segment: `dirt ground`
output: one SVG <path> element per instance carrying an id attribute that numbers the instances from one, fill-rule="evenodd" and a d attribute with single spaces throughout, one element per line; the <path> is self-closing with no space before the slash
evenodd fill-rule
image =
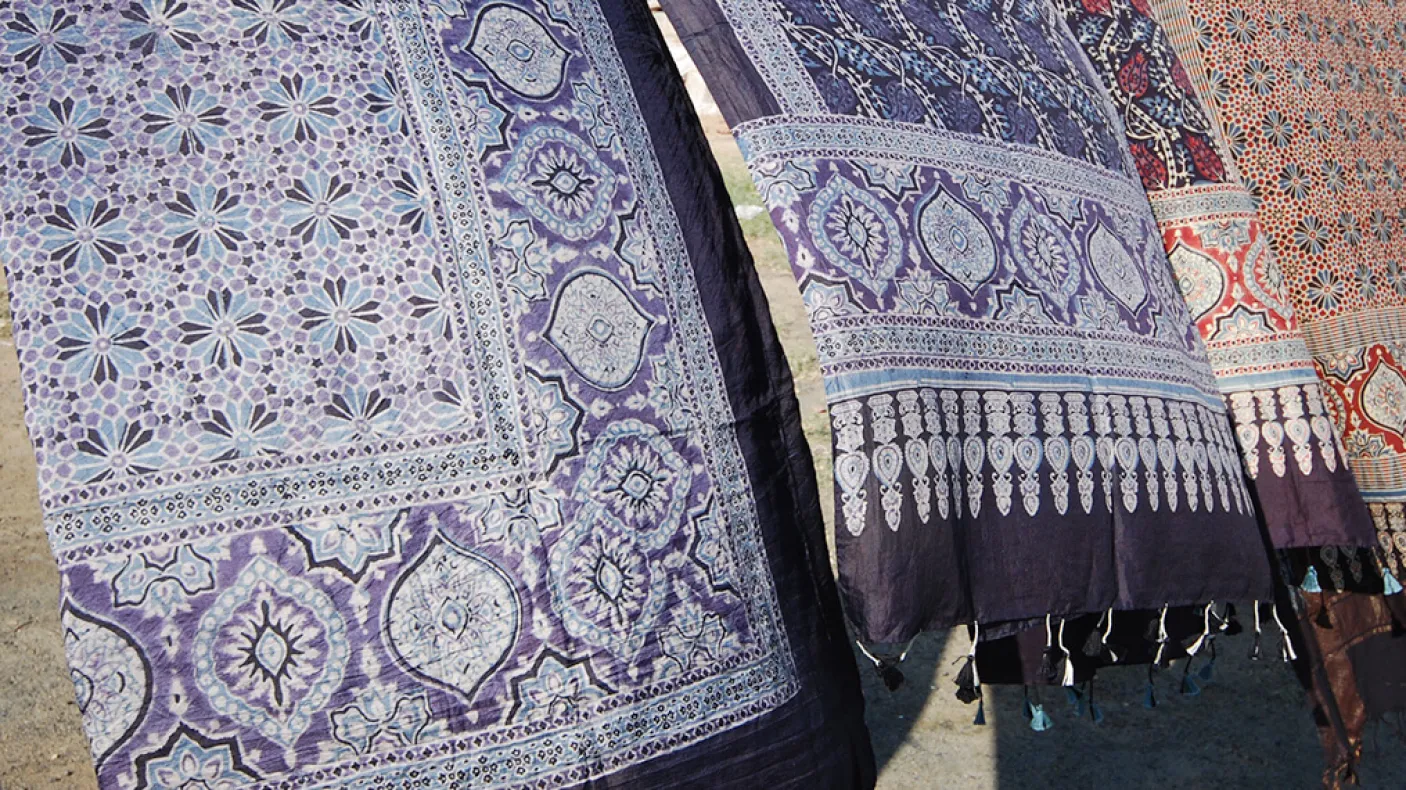
<path id="1" fill-rule="evenodd" d="M 966 650 L 965 635 L 930 634 L 917 640 L 903 669 L 908 681 L 895 693 L 888 692 L 872 671 L 862 667 L 869 723 L 881 767 L 880 789 L 1072 787 L 1093 788 L 1316 788 L 1322 764 L 1310 718 L 1290 672 L 1278 661 L 1249 662 L 1247 639 L 1225 640 L 1214 683 L 1193 699 L 1176 694 L 1172 679 L 1162 679 L 1157 709 L 1144 709 L 1145 673 L 1137 669 L 1100 674 L 1096 698 L 1106 717 L 1100 725 L 1073 716 L 1063 693 L 1047 694 L 1046 706 L 1056 725 L 1045 733 L 1032 732 L 1021 715 L 1021 689 L 987 689 L 987 726 L 973 726 L 974 707 L 963 706 L 952 696 L 955 663 Z M 14 348 L 0 305 L 0 790 L 31 788 L 92 788 L 94 782 L 64 661 L 57 613 L 58 577 L 40 524 L 31 451 L 23 428 Z M 818 365 L 800 299 L 779 242 L 764 213 L 743 221 L 792 367 L 826 502 L 830 475 L 828 426 Z M 1384 731 L 1376 744 L 1369 741 L 1364 788 L 1406 788 L 1406 746 Z M 710 112 L 704 117 L 735 202 L 746 216 L 759 201 L 720 119 Z M 694 95 L 701 107 L 711 110 L 704 96 Z M 1278 654 L 1272 642 L 1265 653 Z"/>

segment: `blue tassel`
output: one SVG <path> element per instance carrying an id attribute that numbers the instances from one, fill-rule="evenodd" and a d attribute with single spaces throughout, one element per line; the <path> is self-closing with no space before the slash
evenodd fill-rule
<path id="1" fill-rule="evenodd" d="M 984 699 L 980 699 L 977 712 L 973 722 L 974 725 L 983 726 L 987 723 L 984 714 Z"/>
<path id="2" fill-rule="evenodd" d="M 1146 692 L 1144 699 L 1143 706 L 1148 709 L 1153 709 L 1157 707 L 1157 703 L 1154 684 L 1149 679 Z"/>
<path id="3" fill-rule="evenodd" d="M 1315 568 L 1310 565 L 1300 586 L 1304 592 L 1315 593 L 1321 593 L 1322 591 Z"/>
<path id="4" fill-rule="evenodd" d="M 1189 675 L 1184 675 L 1181 688 L 1181 694 L 1188 697 L 1196 697 L 1201 693 L 1201 689 L 1193 678 Z"/>
<path id="5" fill-rule="evenodd" d="M 1052 721 L 1049 716 L 1045 712 L 1042 705 L 1032 705 L 1032 715 L 1030 723 L 1031 729 L 1037 732 L 1042 732 L 1051 729 L 1053 725 Z"/>
<path id="6" fill-rule="evenodd" d="M 1203 683 L 1209 683 L 1213 682 L 1214 672 L 1215 660 L 1213 657 L 1212 660 L 1203 667 L 1197 674 Z"/>
<path id="7" fill-rule="evenodd" d="M 1403 589 L 1402 585 L 1390 571 L 1384 568 L 1383 571 L 1384 595 L 1393 595 L 1402 593 Z"/>
<path id="8" fill-rule="evenodd" d="M 1100 707 L 1097 704 L 1090 702 L 1090 713 L 1094 724 L 1097 725 L 1102 723 L 1104 717 Z"/>

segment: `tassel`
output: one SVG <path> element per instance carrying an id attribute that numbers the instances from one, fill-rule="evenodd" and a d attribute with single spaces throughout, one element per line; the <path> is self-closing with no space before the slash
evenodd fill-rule
<path id="1" fill-rule="evenodd" d="M 1031 705 L 1031 718 L 1030 725 L 1031 729 L 1037 732 L 1042 732 L 1051 729 L 1053 725 L 1052 720 L 1044 710 L 1042 705 Z"/>
<path id="2" fill-rule="evenodd" d="M 1384 595 L 1392 595 L 1401 594 L 1403 590 L 1402 584 L 1397 579 L 1390 570 L 1383 568 L 1383 573 Z"/>
<path id="3" fill-rule="evenodd" d="M 976 648 L 979 638 L 979 624 L 973 622 L 973 632 L 970 647 L 962 668 L 958 673 L 955 679 L 957 687 L 956 697 L 965 705 L 982 697 L 979 674 L 975 658 Z"/>
<path id="4" fill-rule="evenodd" d="M 1237 610 L 1234 604 L 1227 603 L 1225 614 L 1221 619 L 1221 624 L 1220 629 L 1226 636 L 1235 636 L 1243 632 L 1243 627 L 1237 616 Z"/>
<path id="5" fill-rule="evenodd" d="M 1090 716 L 1095 725 L 1101 724 L 1103 720 L 1103 715 L 1101 710 L 1094 700 L 1094 681 L 1091 679 L 1088 683 L 1088 689 L 1087 693 Z"/>
<path id="6" fill-rule="evenodd" d="M 984 726 L 986 723 L 986 719 L 984 713 L 984 699 L 978 698 L 978 709 L 972 724 L 979 726 Z"/>
<path id="7" fill-rule="evenodd" d="M 1292 661 L 1297 659 L 1289 634 L 1279 617 L 1276 606 L 1272 606 L 1272 612 L 1274 619 L 1280 630 L 1282 639 L 1281 644 L 1281 655 L 1284 661 Z"/>
<path id="8" fill-rule="evenodd" d="M 1253 643 L 1249 658 L 1257 662 L 1261 657 L 1261 641 L 1262 637 L 1260 619 L 1260 615 L 1258 601 L 1254 601 L 1252 605 L 1254 615 L 1253 622 Z"/>
<path id="9" fill-rule="evenodd" d="M 1216 649 L 1214 640 L 1212 640 L 1210 646 L 1210 660 L 1197 674 L 1204 685 L 1213 682 L 1214 672 L 1214 668 L 1216 660 Z"/>
<path id="10" fill-rule="evenodd" d="M 1075 682 L 1075 673 L 1070 652 L 1065 646 L 1063 639 L 1066 620 L 1062 619 L 1059 629 L 1058 636 L 1058 646 L 1063 654 L 1063 662 L 1062 685 L 1068 688 L 1073 686 Z"/>
<path id="11" fill-rule="evenodd" d="M 1105 618 L 1110 616 L 1106 614 L 1099 619 L 1094 628 L 1090 631 L 1080 651 L 1088 658 L 1095 659 L 1102 655 L 1104 648 L 1104 643 L 1101 637 L 1102 635 Z"/>
<path id="12" fill-rule="evenodd" d="M 1071 714 L 1073 718 L 1078 718 L 1082 716 L 1084 707 L 1084 699 L 1082 693 L 1077 689 L 1073 687 L 1065 687 L 1067 699 L 1071 707 Z"/>
<path id="13" fill-rule="evenodd" d="M 1054 640 L 1051 615 L 1047 613 L 1045 625 L 1047 634 L 1047 642 L 1042 655 L 1038 676 L 1043 681 L 1054 684 L 1059 676 L 1056 669 L 1056 659 L 1054 653 Z"/>
<path id="14" fill-rule="evenodd" d="M 1148 680 L 1146 692 L 1143 704 L 1146 709 L 1155 709 L 1157 706 L 1157 700 L 1155 690 L 1154 674 L 1155 668 L 1150 666 L 1148 673 Z"/>
<path id="15" fill-rule="evenodd" d="M 1168 605 L 1164 605 L 1159 618 L 1156 641 L 1158 646 L 1153 665 L 1159 667 L 1164 667 L 1168 665 L 1164 661 L 1165 649 L 1169 639 L 1166 629 L 1166 618 L 1168 609 Z"/>
<path id="16" fill-rule="evenodd" d="M 1300 586 L 1301 591 L 1312 593 L 1321 593 L 1322 589 L 1317 576 L 1316 569 L 1310 565 Z"/>
<path id="17" fill-rule="evenodd" d="M 887 689 L 891 692 L 896 691 L 903 684 L 905 677 L 897 665 L 905 660 L 912 641 L 905 648 L 895 661 L 888 660 L 874 655 L 860 642 L 856 639 L 856 644 L 860 650 L 874 665 L 876 673 L 882 680 Z"/>
<path id="18" fill-rule="evenodd" d="M 1197 654 L 1211 637 L 1210 617 L 1213 601 L 1207 604 L 1203 611 L 1203 631 L 1186 649 L 1187 655 L 1191 657 Z"/>
<path id="19" fill-rule="evenodd" d="M 1116 664 L 1120 659 L 1118 654 L 1114 649 L 1115 645 L 1109 639 L 1113 626 L 1114 609 L 1111 606 L 1107 612 L 1107 620 L 1101 637 L 1103 650 L 1101 655 L 1106 662 L 1110 664 Z"/>
<path id="20" fill-rule="evenodd" d="M 1193 661 L 1193 657 L 1189 657 L 1185 666 L 1181 683 L 1180 692 L 1183 696 L 1190 697 L 1196 697 L 1201 693 L 1201 689 L 1194 679 L 1190 676 L 1190 671 Z"/>

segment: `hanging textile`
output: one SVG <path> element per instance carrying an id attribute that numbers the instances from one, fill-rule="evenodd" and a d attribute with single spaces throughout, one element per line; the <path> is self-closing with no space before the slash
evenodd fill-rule
<path id="1" fill-rule="evenodd" d="M 1140 608 L 1267 596 L 1268 569 L 1225 408 L 1175 282 L 1111 106 L 1062 20 L 1041 0 L 1009 3 L 797 0 L 671 0 L 665 7 L 733 129 L 787 249 L 817 340 L 832 419 L 839 565 L 848 611 L 865 640 L 899 642 L 923 629 Z"/>
<path id="2" fill-rule="evenodd" d="M 1099 74 L 1121 114 L 1122 125 L 1180 287 L 1205 342 L 1217 382 L 1226 397 L 1244 463 L 1273 546 L 1280 548 L 1376 545 L 1375 529 L 1340 449 L 1337 433 L 1328 416 L 1313 363 L 1284 287 L 1284 279 L 1252 198 L 1230 163 L 1178 57 L 1145 3 L 1134 0 L 1058 0 L 1058 7 Z"/>
<path id="3" fill-rule="evenodd" d="M 874 780 L 861 700 L 825 552 L 818 502 L 788 373 L 721 182 L 644 2 L 303 2 L 302 1 L 19 3 L 0 6 L 0 93 L 11 110 L 0 134 L 0 227 L 47 530 L 61 570 L 65 650 L 101 787 L 203 786 L 360 787 L 757 786 L 868 787 Z"/>
<path id="4" fill-rule="evenodd" d="M 1323 383 L 1324 394 L 1358 483 L 1374 517 L 1389 568 L 1399 576 L 1406 569 L 1406 371 L 1401 343 L 1406 342 L 1406 233 L 1400 168 L 1406 161 L 1401 74 L 1406 64 L 1406 24 L 1389 4 L 1338 5 L 1297 0 L 1284 4 L 1261 5 L 1205 0 L 1161 0 L 1155 10 L 1187 67 L 1189 80 L 1207 106 L 1260 206 L 1260 215 L 1283 270 L 1286 287 Z"/>
<path id="5" fill-rule="evenodd" d="M 1279 548 L 1284 580 L 1294 588 L 1277 596 L 1298 644 L 1297 671 L 1308 692 L 1329 766 L 1324 783 L 1333 788 L 1350 776 L 1360 755 L 1366 722 L 1406 708 L 1399 690 L 1406 654 L 1397 595 L 1383 596 L 1397 582 L 1375 554 L 1376 537 L 1349 473 L 1340 467 L 1337 432 L 1328 426 L 1307 347 L 1297 329 L 1274 250 L 1285 245 L 1261 224 L 1254 201 L 1225 151 L 1244 145 L 1236 134 L 1225 135 L 1213 119 L 1224 112 L 1225 93 L 1195 91 L 1214 80 L 1226 89 L 1223 72 L 1212 79 L 1205 63 L 1214 25 L 1205 18 L 1189 28 L 1185 8 L 1161 7 L 1180 46 L 1172 45 L 1145 3 L 1117 1 L 1087 3 L 1062 2 L 1062 11 L 1124 113 L 1125 130 L 1184 293 L 1207 341 L 1221 387 L 1227 393 L 1245 461 L 1273 545 Z M 1263 117 L 1258 130 L 1273 148 L 1296 146 L 1295 120 L 1277 103 Z M 1255 37 L 1255 22 L 1232 8 L 1222 21 L 1233 41 L 1224 49 L 1240 57 Z M 1298 159 L 1287 162 L 1274 189 L 1308 194 L 1314 182 Z M 1253 69 L 1245 68 L 1244 86 L 1258 93 Z M 1308 402 L 1311 422 L 1305 422 L 1300 392 Z M 1261 85 L 1270 94 L 1274 78 Z"/>

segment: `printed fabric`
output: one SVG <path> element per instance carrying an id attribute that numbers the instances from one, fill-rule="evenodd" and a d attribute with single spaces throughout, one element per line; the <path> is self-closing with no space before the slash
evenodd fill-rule
<path id="1" fill-rule="evenodd" d="M 1358 401 L 1375 376 L 1390 377 L 1400 354 L 1382 353 L 1406 328 L 1392 310 L 1389 256 L 1397 254 L 1400 180 L 1392 176 L 1404 137 L 1394 106 L 1405 27 L 1382 8 L 1316 8 L 1304 3 L 1256 10 L 1233 4 L 1158 2 L 1155 9 L 1176 55 L 1185 63 L 1183 93 L 1195 92 L 1212 119 L 1210 127 L 1234 157 L 1256 199 L 1270 246 L 1285 263 L 1284 285 L 1301 318 L 1325 398 L 1377 523 L 1375 547 L 1327 545 L 1282 553 L 1285 572 L 1296 588 L 1280 600 L 1296 610 L 1296 640 L 1300 645 L 1299 677 L 1307 689 L 1328 764 L 1324 786 L 1337 787 L 1351 780 L 1362 751 L 1367 723 L 1406 709 L 1400 689 L 1406 654 L 1399 580 L 1402 546 L 1391 527 L 1392 498 L 1389 468 L 1404 461 L 1381 424 L 1382 402 Z M 1257 480 L 1272 536 L 1284 546 L 1273 522 L 1274 508 L 1263 474 Z M 1373 362 L 1333 365 L 1351 358 Z"/>
<path id="2" fill-rule="evenodd" d="M 10 110 L 0 133 L 0 225 L 46 526 L 61 571 L 63 639 L 101 787 L 552 787 L 585 785 L 741 787 L 788 782 L 848 788 L 873 784 L 873 766 L 789 378 L 724 193 L 661 41 L 642 2 L 421 0 L 135 0 L 7 3 L 0 11 L 0 93 Z"/>
<path id="3" fill-rule="evenodd" d="M 1226 408 L 1162 247 L 1161 239 L 1104 88 L 1060 16 L 1043 0 L 975 1 L 675 0 L 665 6 L 731 125 L 787 249 L 816 337 L 832 419 L 839 561 L 843 592 L 860 636 L 875 642 L 905 641 L 920 630 L 1097 612 L 1206 603 L 1207 599 L 1268 597 L 1268 569 Z"/>
<path id="4" fill-rule="evenodd" d="M 1143 0 L 1059 0 L 1058 6 L 1119 109 L 1129 148 L 1148 195 L 1181 291 L 1206 345 L 1217 383 L 1226 397 L 1246 472 L 1251 479 L 1272 544 L 1280 549 L 1329 545 L 1375 546 L 1375 530 L 1343 455 L 1337 432 L 1330 421 L 1311 356 L 1296 321 L 1274 251 L 1251 197 L 1228 158 L 1179 58 Z"/>
<path id="5" fill-rule="evenodd" d="M 1406 334 L 1406 213 L 1400 168 L 1406 161 L 1406 77 L 1406 25 L 1390 2 L 1345 5 L 1304 0 L 1260 5 L 1198 0 L 1161 0 L 1155 8 L 1245 180 L 1259 202 L 1259 214 L 1283 270 L 1285 284 L 1323 386 L 1323 392 L 1357 482 L 1371 510 L 1389 569 L 1399 576 L 1406 570 Z"/>

